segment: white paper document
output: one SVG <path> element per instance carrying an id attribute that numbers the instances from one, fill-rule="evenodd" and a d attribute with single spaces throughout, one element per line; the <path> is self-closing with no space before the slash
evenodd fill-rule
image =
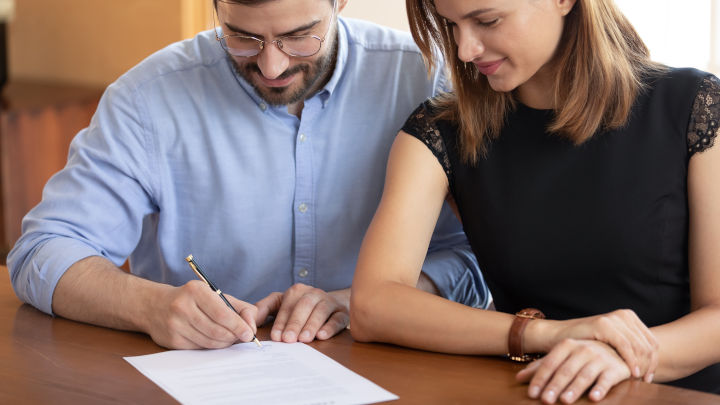
<path id="1" fill-rule="evenodd" d="M 283 343 L 264 341 L 261 349 L 253 343 L 237 344 L 225 349 L 211 350 L 177 350 L 148 355 L 124 358 L 135 368 L 183 404 L 283 404 L 318 405 L 364 404 L 398 399 L 398 397 L 346 368 L 318 351 L 302 343 Z"/>

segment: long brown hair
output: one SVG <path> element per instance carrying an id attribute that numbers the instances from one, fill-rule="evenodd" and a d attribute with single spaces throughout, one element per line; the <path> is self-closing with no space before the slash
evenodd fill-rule
<path id="1" fill-rule="evenodd" d="M 625 124 L 636 96 L 642 90 L 644 75 L 662 71 L 665 67 L 650 60 L 647 48 L 633 27 L 612 0 L 578 0 L 566 17 L 560 41 L 552 62 L 558 66 L 554 88 L 555 117 L 548 130 L 570 139 L 576 144 L 583 143 L 599 130 L 619 128 Z M 440 57 L 444 58 L 453 86 L 453 92 L 442 95 L 433 101 L 438 112 L 434 119 L 447 119 L 457 123 L 460 130 L 461 156 L 465 162 L 474 163 L 486 153 L 488 141 L 499 136 L 508 114 L 516 105 L 512 93 L 495 92 L 490 86 L 486 77 L 471 63 L 464 63 L 457 56 L 458 48 L 451 31 L 442 17 L 437 14 L 433 0 L 406 0 L 411 32 L 422 53 L 429 70 L 433 69 Z"/>

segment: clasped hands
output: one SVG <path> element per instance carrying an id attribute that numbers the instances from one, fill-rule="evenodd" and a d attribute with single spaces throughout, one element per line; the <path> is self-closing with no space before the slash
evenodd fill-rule
<path id="1" fill-rule="evenodd" d="M 275 292 L 260 300 L 254 305 L 237 299 L 228 294 L 224 294 L 240 316 L 236 315 L 204 282 L 193 280 L 182 286 L 169 288 L 153 308 L 153 312 L 146 315 L 147 323 L 143 329 L 161 346 L 177 349 L 224 348 L 238 342 L 249 342 L 257 330 L 257 325 L 262 325 L 271 314 L 275 316 L 271 334 L 271 340 L 286 342 L 309 342 L 315 339 L 328 339 L 343 330 L 349 324 L 349 290 L 328 292 L 300 283 L 294 285 L 283 293 Z"/>
<path id="2" fill-rule="evenodd" d="M 589 398 L 594 401 L 602 400 L 613 386 L 630 377 L 641 378 L 647 382 L 652 382 L 659 359 L 659 345 L 651 330 L 630 310 L 618 310 L 610 313 L 565 321 L 532 321 L 526 332 L 525 339 L 536 339 L 535 347 L 545 346 L 542 351 L 547 351 L 547 355 L 535 361 L 517 374 L 517 380 L 529 383 L 528 394 L 531 398 L 539 398 L 545 403 L 555 403 L 558 399 L 564 403 L 573 403 L 589 389 Z"/>

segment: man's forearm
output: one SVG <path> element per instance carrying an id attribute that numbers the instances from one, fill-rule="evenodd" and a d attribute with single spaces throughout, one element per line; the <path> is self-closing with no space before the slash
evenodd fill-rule
<path id="1" fill-rule="evenodd" d="M 146 310 L 152 307 L 152 297 L 159 293 L 168 286 L 140 278 L 127 273 L 118 268 L 105 258 L 94 256 L 79 261 L 72 265 L 60 279 L 53 294 L 52 307 L 54 313 L 65 318 L 111 328 L 138 331 L 147 331 L 144 322 Z"/>

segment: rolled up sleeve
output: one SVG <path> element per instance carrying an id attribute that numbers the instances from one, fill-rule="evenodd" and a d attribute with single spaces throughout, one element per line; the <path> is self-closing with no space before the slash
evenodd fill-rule
<path id="1" fill-rule="evenodd" d="M 137 97 L 126 87 L 116 83 L 106 91 L 88 128 L 81 131 L 71 142 L 67 166 L 51 178 L 44 189 L 42 201 L 25 216 L 22 225 L 22 235 L 8 256 L 8 266 L 13 287 L 18 298 L 52 315 L 52 297 L 59 279 L 73 263 L 90 256 L 104 256 L 119 266 L 132 251 L 140 238 L 143 217 L 155 209 L 150 195 L 148 145 Z"/>

